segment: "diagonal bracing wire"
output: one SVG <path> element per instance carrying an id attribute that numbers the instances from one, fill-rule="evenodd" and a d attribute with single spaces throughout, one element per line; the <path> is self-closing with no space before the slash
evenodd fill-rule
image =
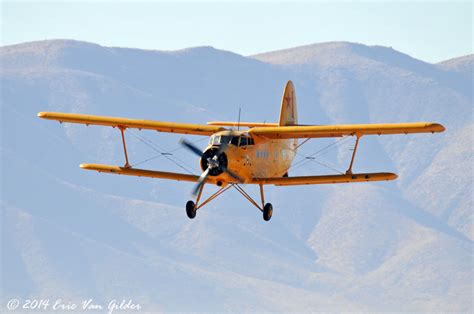
<path id="1" fill-rule="evenodd" d="M 332 166 L 325 163 L 319 161 L 315 159 L 310 159 L 310 161 L 314 162 L 329 169 L 337 172 L 341 174 L 343 174 L 345 173 L 333 167 Z"/>
<path id="2" fill-rule="evenodd" d="M 138 165 L 143 164 L 152 160 L 156 159 L 160 157 L 167 156 L 165 155 L 169 156 L 173 155 L 173 153 L 184 148 L 184 146 L 180 146 L 173 149 L 163 153 L 161 151 L 160 153 L 151 157 L 143 160 L 132 165 L 133 167 Z M 194 143 L 198 143 L 208 139 L 205 137 L 204 137 L 197 140 L 191 142 Z M 148 139 L 147 139 L 150 143 L 152 141 Z"/>
<path id="3" fill-rule="evenodd" d="M 158 155 L 152 157 L 140 162 L 134 164 L 133 166 L 144 163 L 162 156 L 164 157 L 185 171 L 191 174 L 195 175 L 195 173 L 187 168 L 180 159 L 175 156 L 171 159 L 172 152 L 176 151 L 180 149 L 180 147 L 179 147 L 168 152 L 157 144 L 146 138 L 135 133 L 135 132 L 131 131 L 130 134 L 134 135 L 133 136 L 153 150 L 159 153 Z"/>
<path id="4" fill-rule="evenodd" d="M 327 152 L 330 148 L 334 149 L 340 146 L 346 142 L 346 141 L 351 138 L 349 136 L 345 136 L 330 144 L 325 146 L 314 153 L 308 156 L 306 156 L 297 152 L 295 153 L 298 155 L 304 158 L 302 159 L 301 159 L 293 164 L 292 167 L 298 166 L 306 161 L 311 160 L 317 156 L 322 155 L 322 154 Z"/>
<path id="5" fill-rule="evenodd" d="M 329 149 L 334 149 L 340 146 L 346 142 L 351 137 L 347 136 L 341 138 L 336 141 L 325 146 L 314 153 L 308 156 L 306 156 L 297 152 L 295 153 L 298 155 L 303 157 L 303 158 L 293 164 L 290 169 L 294 170 L 300 167 L 309 161 L 313 161 L 330 169 L 333 170 L 339 171 L 329 166 L 315 160 L 317 155 L 318 156 L 329 151 Z"/>

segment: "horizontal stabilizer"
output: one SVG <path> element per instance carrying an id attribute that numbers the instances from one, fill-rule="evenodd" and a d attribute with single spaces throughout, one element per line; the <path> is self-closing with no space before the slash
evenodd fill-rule
<path id="1" fill-rule="evenodd" d="M 395 180 L 398 176 L 393 173 L 361 173 L 357 174 L 328 175 L 312 176 L 285 177 L 271 178 L 255 178 L 252 183 L 259 184 L 271 184 L 280 186 L 295 185 L 320 184 L 350 183 L 355 182 L 382 181 Z"/>

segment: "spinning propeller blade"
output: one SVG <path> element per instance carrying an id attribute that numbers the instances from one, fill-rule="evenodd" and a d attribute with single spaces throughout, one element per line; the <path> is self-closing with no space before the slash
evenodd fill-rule
<path id="1" fill-rule="evenodd" d="M 205 182 L 209 174 L 209 168 L 207 168 L 201 175 L 194 189 L 193 190 L 193 194 L 195 197 Z"/>
<path id="2" fill-rule="evenodd" d="M 191 151 L 193 152 L 200 157 L 202 157 L 203 153 L 200 149 L 193 144 L 181 138 L 180 143 L 183 145 Z"/>
<path id="3" fill-rule="evenodd" d="M 242 178 L 230 170 L 226 168 L 222 169 L 230 176 L 236 180 L 240 183 L 242 183 L 245 181 Z"/>

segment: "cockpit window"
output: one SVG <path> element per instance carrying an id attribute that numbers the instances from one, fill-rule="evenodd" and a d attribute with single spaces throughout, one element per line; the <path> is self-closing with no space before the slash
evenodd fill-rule
<path id="1" fill-rule="evenodd" d="M 243 146 L 254 145 L 254 143 L 253 138 L 249 137 L 242 136 L 240 139 L 240 145 L 238 146 Z"/>
<path id="2" fill-rule="evenodd" d="M 230 136 L 224 136 L 226 135 L 220 137 L 220 144 L 230 144 L 231 142 L 232 137 Z"/>
<path id="3" fill-rule="evenodd" d="M 254 143 L 253 138 L 242 136 L 241 137 L 237 136 L 224 135 L 220 136 L 216 135 L 217 136 L 212 136 L 210 139 L 210 145 L 229 144 L 231 144 L 237 146 L 242 146 L 253 145 Z"/>
<path id="4" fill-rule="evenodd" d="M 219 144 L 220 136 L 212 136 L 210 139 L 210 140 L 209 144 L 212 145 L 217 145 Z"/>

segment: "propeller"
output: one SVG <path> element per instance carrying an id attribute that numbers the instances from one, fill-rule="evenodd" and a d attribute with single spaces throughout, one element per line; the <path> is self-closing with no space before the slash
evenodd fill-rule
<path id="1" fill-rule="evenodd" d="M 202 157 L 203 154 L 202 151 L 193 144 L 183 139 L 181 139 L 180 143 L 186 147 L 200 157 Z"/>
<path id="2" fill-rule="evenodd" d="M 197 194 L 205 182 L 205 181 L 209 175 L 209 168 L 207 168 L 201 175 L 198 180 L 196 185 L 193 190 L 193 195 L 197 195 Z"/>
<path id="3" fill-rule="evenodd" d="M 201 162 L 205 161 L 204 162 L 207 166 L 199 178 L 195 187 L 193 190 L 193 195 L 196 195 L 205 183 L 207 178 L 212 173 L 218 174 L 224 172 L 234 179 L 240 183 L 244 181 L 241 177 L 232 171 L 227 168 L 227 160 L 223 154 L 227 151 L 229 144 L 221 144 L 217 149 L 210 149 L 205 152 L 203 152 L 197 147 L 193 144 L 183 139 L 180 142 L 180 143 L 195 154 L 201 158 Z"/>

